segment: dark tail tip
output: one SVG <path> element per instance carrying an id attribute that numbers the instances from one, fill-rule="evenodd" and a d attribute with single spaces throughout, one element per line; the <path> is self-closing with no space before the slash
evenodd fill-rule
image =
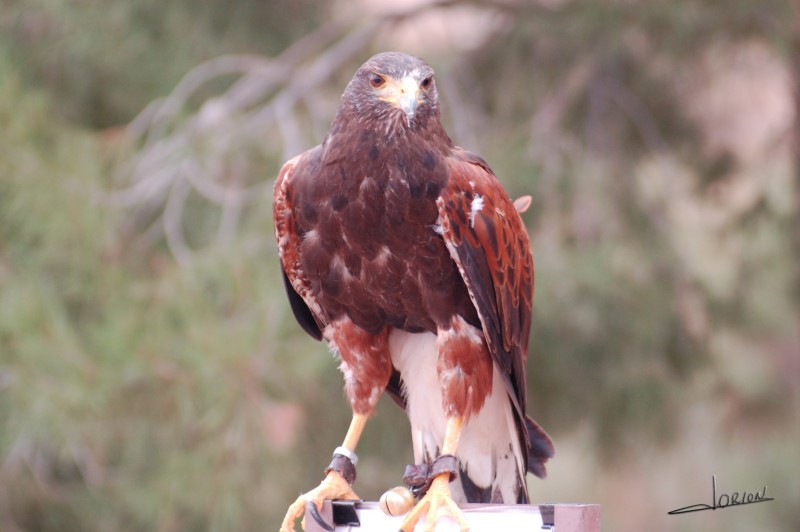
<path id="1" fill-rule="evenodd" d="M 525 427 L 527 434 L 528 447 L 527 451 L 528 465 L 528 471 L 540 478 L 544 479 L 547 475 L 545 463 L 555 455 L 555 448 L 551 439 L 542 428 L 538 426 L 536 422 L 528 416 L 525 416 Z"/>

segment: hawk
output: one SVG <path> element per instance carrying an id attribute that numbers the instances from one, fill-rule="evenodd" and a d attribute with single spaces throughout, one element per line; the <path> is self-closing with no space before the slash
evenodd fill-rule
<path id="1" fill-rule="evenodd" d="M 526 413 L 526 362 L 533 292 L 533 268 L 528 236 L 520 215 L 484 159 L 453 144 L 442 125 L 433 68 L 419 58 L 391 51 L 372 57 L 359 68 L 343 93 L 339 110 L 323 143 L 287 162 L 281 169 L 274 188 L 274 226 L 288 299 L 298 323 L 315 339 L 325 341 L 338 356 L 354 418 L 320 485 L 291 504 L 281 530 L 290 531 L 310 500 L 321 506 L 323 499 L 358 499 L 350 486 L 355 478 L 356 446 L 366 422 L 385 390 L 406 411 L 410 421 L 415 460 L 428 471 L 427 490 L 403 521 L 402 530 L 412 530 L 424 514 L 429 530 L 446 513 L 468 528 L 455 502 L 527 503 L 526 472 L 545 477 L 545 462 L 555 454 L 551 439 Z"/>

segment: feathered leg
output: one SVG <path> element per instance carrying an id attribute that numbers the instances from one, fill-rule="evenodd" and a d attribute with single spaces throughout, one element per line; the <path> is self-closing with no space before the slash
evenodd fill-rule
<path id="1" fill-rule="evenodd" d="M 468 531 L 469 528 L 461 511 L 453 500 L 450 493 L 450 473 L 442 473 L 436 477 L 425 495 L 409 513 L 404 520 L 401 526 L 401 532 L 412 532 L 423 515 L 427 514 L 424 532 L 433 532 L 438 521 L 445 516 L 450 516 L 457 522 L 461 531 Z M 448 417 L 444 442 L 442 450 L 442 455 L 455 455 L 462 427 L 463 417 Z"/>

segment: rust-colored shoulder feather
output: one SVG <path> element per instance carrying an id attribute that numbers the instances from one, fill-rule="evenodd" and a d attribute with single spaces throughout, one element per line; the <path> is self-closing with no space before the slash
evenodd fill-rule
<path id="1" fill-rule="evenodd" d="M 524 413 L 526 400 L 526 372 L 525 365 L 530 328 L 533 291 L 533 266 L 527 232 L 517 210 L 483 159 L 458 147 L 448 159 L 449 182 L 437 200 L 441 230 L 451 256 L 458 266 L 480 318 L 488 346 L 496 362 L 504 373 L 520 413 Z"/>
<path id="2" fill-rule="evenodd" d="M 489 350 L 500 370 L 515 409 L 521 438 L 526 449 L 525 468 L 541 478 L 546 478 L 546 462 L 555 455 L 555 449 L 549 436 L 526 414 L 526 363 L 531 321 L 534 271 L 527 232 L 517 209 L 483 159 L 456 147 L 447 159 L 448 183 L 437 199 L 439 214 L 438 226 L 452 258 L 457 265 L 479 317 Z"/>

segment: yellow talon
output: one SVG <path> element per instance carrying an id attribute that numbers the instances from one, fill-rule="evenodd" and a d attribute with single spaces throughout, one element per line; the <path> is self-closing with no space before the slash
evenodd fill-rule
<path id="1" fill-rule="evenodd" d="M 302 526 L 305 530 L 305 516 L 303 516 L 305 510 L 307 502 L 313 502 L 318 510 L 322 510 L 324 500 L 329 499 L 333 500 L 337 499 L 342 500 L 358 500 L 360 499 L 347 482 L 337 471 L 331 470 L 318 487 L 299 497 L 295 501 L 289 508 L 283 521 L 280 532 L 295 532 L 294 524 L 298 518 L 303 517 Z"/>
<path id="2" fill-rule="evenodd" d="M 425 495 L 406 517 L 401 525 L 401 532 L 412 532 L 422 516 L 427 513 L 424 529 L 425 532 L 433 532 L 439 520 L 444 516 L 448 516 L 455 520 L 462 532 L 467 532 L 469 527 L 460 509 L 451 497 L 449 486 L 449 474 L 445 473 L 436 477 Z"/>
<path id="3" fill-rule="evenodd" d="M 281 525 L 280 532 L 294 532 L 294 525 L 297 519 L 304 515 L 307 502 L 313 502 L 320 512 L 325 499 L 354 500 L 361 499 L 352 489 L 350 485 L 341 474 L 332 468 L 318 487 L 299 497 L 295 501 L 289 508 Z M 369 414 L 360 414 L 354 413 L 351 423 L 342 446 L 353 453 L 368 418 Z M 301 525 L 305 530 L 305 516 Z"/>

